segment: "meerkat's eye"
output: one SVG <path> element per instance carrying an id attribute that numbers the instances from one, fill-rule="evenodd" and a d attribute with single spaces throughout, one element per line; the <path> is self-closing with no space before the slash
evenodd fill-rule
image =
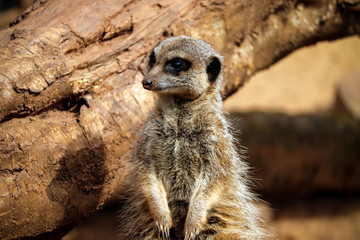
<path id="1" fill-rule="evenodd" d="M 177 75 L 182 71 L 186 71 L 191 67 L 191 63 L 187 60 L 180 58 L 173 58 L 165 63 L 165 70 L 170 73 L 176 75 Z"/>
<path id="2" fill-rule="evenodd" d="M 152 51 L 149 58 L 149 63 L 148 64 L 150 70 L 154 65 L 156 62 L 155 52 L 153 51 Z"/>

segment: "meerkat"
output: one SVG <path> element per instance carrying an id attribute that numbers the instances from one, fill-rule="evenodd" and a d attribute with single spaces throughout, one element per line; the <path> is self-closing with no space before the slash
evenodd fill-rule
<path id="1" fill-rule="evenodd" d="M 253 201 L 257 198 L 248 189 L 248 167 L 236 151 L 228 122 L 224 116 L 221 93 L 223 65 L 223 58 L 207 42 L 183 36 L 166 39 L 153 49 L 149 58 L 147 74 L 142 82 L 144 88 L 157 94 L 158 101 L 138 139 L 131 162 L 132 168 L 125 184 L 126 191 L 123 196 L 125 200 L 120 218 L 119 236 L 120 240 L 152 240 L 156 239 L 189 240 L 203 240 L 207 239 L 220 240 L 259 240 L 263 238 L 263 231 L 259 225 L 260 213 Z"/>

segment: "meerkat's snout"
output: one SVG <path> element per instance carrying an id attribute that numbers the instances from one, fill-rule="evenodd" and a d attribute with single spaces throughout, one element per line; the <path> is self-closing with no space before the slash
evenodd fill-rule
<path id="1" fill-rule="evenodd" d="M 155 79 L 153 79 L 145 78 L 142 82 L 144 88 L 148 90 L 151 90 L 155 85 L 155 81 L 156 83 Z"/>

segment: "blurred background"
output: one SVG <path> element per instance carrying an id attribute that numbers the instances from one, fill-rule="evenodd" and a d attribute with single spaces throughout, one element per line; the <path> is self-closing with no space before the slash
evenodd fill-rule
<path id="1" fill-rule="evenodd" d="M 360 239 L 360 70 L 360 37 L 352 37 L 330 42 L 323 42 L 294 52 L 268 69 L 257 74 L 242 88 L 235 94 L 225 101 L 225 106 L 235 127 L 241 131 L 238 135 L 241 142 L 248 150 L 247 156 L 258 184 L 257 191 L 268 204 L 265 207 L 266 216 L 278 239 L 287 240 L 351 240 Z"/>
<path id="2" fill-rule="evenodd" d="M 252 168 L 252 173 L 255 183 L 256 191 L 264 202 L 260 204 L 275 239 L 286 240 L 360 240 L 360 37 L 351 37 L 331 42 L 322 42 L 294 52 L 268 69 L 258 73 L 235 94 L 225 101 L 225 108 L 229 113 L 229 117 L 234 126 L 239 143 L 247 148 L 246 159 Z M 103 208 L 70 232 L 62 240 L 82 240 L 115 239 L 116 234 L 114 230 L 118 224 L 116 218 L 116 198 L 110 200 Z M 0 29 L 5 27 L 33 3 L 33 0 L 0 0 Z"/>

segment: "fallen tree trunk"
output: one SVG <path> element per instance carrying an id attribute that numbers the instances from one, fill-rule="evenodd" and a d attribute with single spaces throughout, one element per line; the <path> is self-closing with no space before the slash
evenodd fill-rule
<path id="1" fill-rule="evenodd" d="M 154 102 L 154 98 L 151 93 L 142 89 L 140 82 L 143 76 L 147 55 L 153 46 L 168 36 L 184 34 L 206 40 L 225 56 L 226 62 L 224 97 L 234 92 L 256 72 L 267 67 L 297 48 L 323 40 L 329 40 L 360 33 L 360 18 L 358 12 L 349 10 L 335 0 L 301 1 L 289 0 L 275 1 L 173 1 L 129 0 L 125 1 L 107 0 L 90 1 L 82 0 L 41 0 L 36 3 L 6 29 L 0 32 L 0 202 L 0 236 L 4 239 L 17 239 L 55 232 L 74 223 L 102 205 L 114 191 L 126 172 L 126 160 L 136 136 Z"/>

